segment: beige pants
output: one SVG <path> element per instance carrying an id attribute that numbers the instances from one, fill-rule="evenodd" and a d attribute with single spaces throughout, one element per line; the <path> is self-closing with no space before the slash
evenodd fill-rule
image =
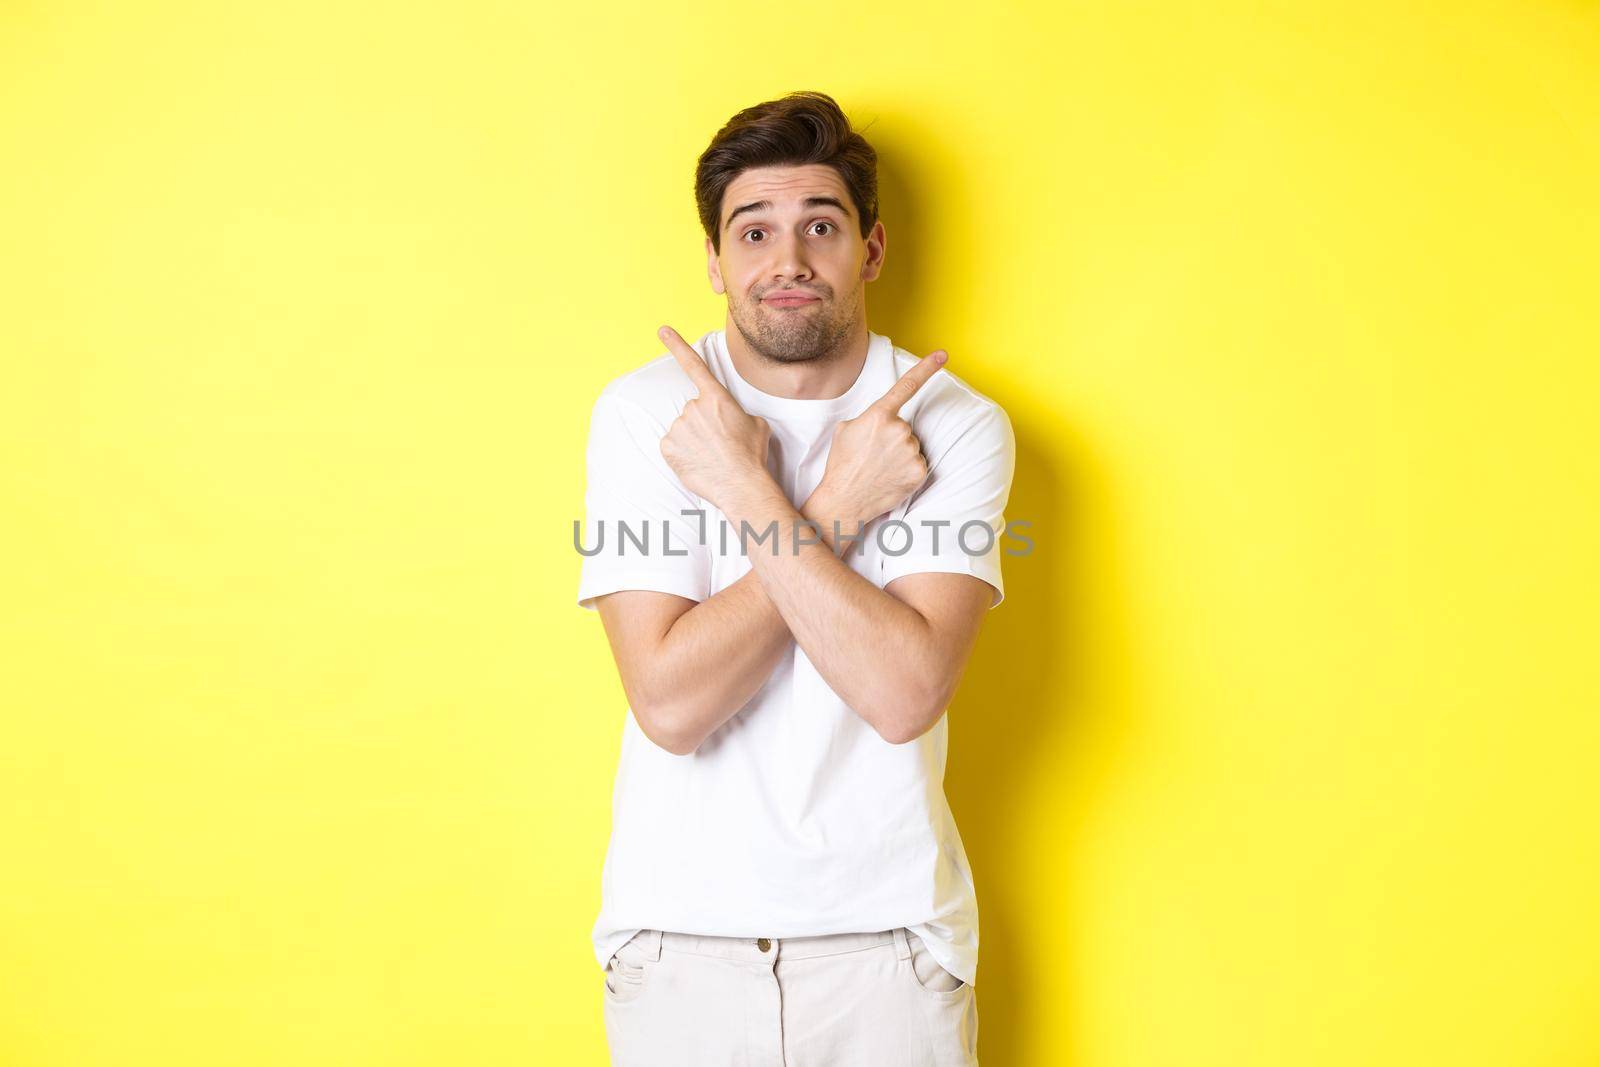
<path id="1" fill-rule="evenodd" d="M 645 930 L 624 944 L 608 962 L 604 979 L 603 1014 L 613 1067 L 974 1067 L 976 1063 L 977 1012 L 974 988 L 942 969 L 917 935 L 903 927 L 889 931 L 781 939 L 730 938 Z"/>

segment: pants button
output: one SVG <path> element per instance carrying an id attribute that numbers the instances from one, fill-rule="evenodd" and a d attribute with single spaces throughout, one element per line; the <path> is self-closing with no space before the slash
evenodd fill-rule
<path id="1" fill-rule="evenodd" d="M 770 949 L 771 943 L 769 939 L 765 938 L 761 938 L 757 940 L 757 946 L 760 951 L 765 952 Z"/>

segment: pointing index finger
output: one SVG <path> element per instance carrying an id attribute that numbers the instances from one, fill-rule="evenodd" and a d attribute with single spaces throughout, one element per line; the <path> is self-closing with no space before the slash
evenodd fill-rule
<path id="1" fill-rule="evenodd" d="M 896 414 L 901 407 L 912 398 L 922 385 L 943 367 L 948 357 L 944 350 L 936 350 L 927 357 L 920 359 L 897 380 L 873 406 L 885 409 L 891 414 Z"/>
<path id="2" fill-rule="evenodd" d="M 662 326 L 658 331 L 658 335 L 667 345 L 676 362 L 687 374 L 702 396 L 706 395 L 710 390 L 723 390 L 721 383 L 717 380 L 699 354 L 671 326 Z"/>

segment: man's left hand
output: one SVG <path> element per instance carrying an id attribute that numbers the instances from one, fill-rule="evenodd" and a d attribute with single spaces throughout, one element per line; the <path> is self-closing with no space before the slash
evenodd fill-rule
<path id="1" fill-rule="evenodd" d="M 661 454 L 686 488 L 726 513 L 732 500 L 763 482 L 773 484 L 766 462 L 771 430 L 765 418 L 749 415 L 711 372 L 697 352 L 671 326 L 663 326 L 658 334 L 698 390 L 698 395 L 687 402 L 660 442 Z"/>

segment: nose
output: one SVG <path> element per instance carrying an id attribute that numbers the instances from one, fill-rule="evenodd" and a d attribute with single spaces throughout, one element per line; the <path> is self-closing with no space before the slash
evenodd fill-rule
<path id="1" fill-rule="evenodd" d="M 806 248 L 803 240 L 792 232 L 788 232 L 780 236 L 774 236 L 772 252 L 773 258 L 771 268 L 773 281 L 780 284 L 788 280 L 809 280 L 812 276 L 806 254 Z"/>

